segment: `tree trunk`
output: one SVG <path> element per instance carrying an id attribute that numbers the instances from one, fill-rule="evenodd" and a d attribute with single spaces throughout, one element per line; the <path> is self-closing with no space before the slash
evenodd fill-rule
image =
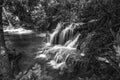
<path id="1" fill-rule="evenodd" d="M 10 75 L 9 77 L 10 73 L 10 69 L 12 69 L 10 67 L 8 58 L 6 50 L 5 42 L 3 29 L 2 22 L 2 7 L 0 6 L 0 80 L 10 80 Z M 0 5 L 2 5 L 2 4 L 4 1 L 5 0 L 0 0 Z"/>

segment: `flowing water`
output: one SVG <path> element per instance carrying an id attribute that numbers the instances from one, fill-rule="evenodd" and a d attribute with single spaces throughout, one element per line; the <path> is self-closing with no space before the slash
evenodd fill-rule
<path id="1" fill-rule="evenodd" d="M 50 75 L 49 76 L 57 77 L 58 78 L 54 80 L 61 80 L 64 75 L 65 75 L 64 72 L 65 69 L 68 69 L 69 72 L 72 72 L 73 70 L 73 69 L 68 67 L 71 65 L 68 66 L 67 61 L 70 56 L 74 56 L 79 53 L 79 50 L 77 50 L 79 39 L 81 35 L 81 34 L 76 32 L 75 29 L 80 25 L 77 25 L 73 23 L 68 25 L 64 25 L 63 23 L 59 23 L 56 28 L 57 29 L 54 29 L 53 33 L 48 33 L 47 36 L 47 41 L 44 46 L 45 49 L 47 49 L 42 52 L 40 52 L 40 54 L 35 58 L 39 58 L 44 59 L 48 61 L 46 65 L 47 66 L 51 67 L 52 69 L 52 71 L 50 71 Z M 69 78 L 72 76 L 67 76 L 69 77 L 64 77 L 64 80 L 72 80 L 67 78 Z M 58 70 L 61 72 L 54 72 L 54 70 Z M 71 61 L 70 63 L 72 63 Z M 52 74 L 53 72 L 53 76 Z M 61 75 L 62 73 L 62 77 Z"/>
<path id="2" fill-rule="evenodd" d="M 40 36 L 33 33 L 29 31 L 26 32 L 30 32 L 25 34 L 26 31 L 19 29 L 22 31 L 15 31 L 14 34 L 12 30 L 12 32 L 7 31 L 10 32 L 8 33 L 12 35 L 11 38 L 14 43 L 14 47 L 16 47 L 17 51 L 25 50 L 24 51 L 26 56 L 20 61 L 20 65 L 22 69 L 22 71 L 26 70 L 30 65 L 34 63 L 35 62 L 32 62 L 35 56 L 36 56 L 36 60 L 37 59 L 42 62 L 42 60 L 45 61 L 48 61 L 47 64 L 44 62 L 43 62 L 45 65 L 45 67 L 48 66 L 52 67 L 52 69 L 51 71 L 49 70 L 50 75 L 48 76 L 56 77 L 58 78 L 54 80 L 61 80 L 62 76 L 60 78 L 60 74 L 64 74 L 61 72 L 68 68 L 68 65 L 66 64 L 67 58 L 71 55 L 75 55 L 77 53 L 77 49 L 79 38 L 82 35 L 76 32 L 75 31 L 76 25 L 72 23 L 73 24 L 67 25 L 66 26 L 62 23 L 59 23 L 52 33 L 47 33 L 47 42 L 41 47 L 42 42 L 43 38 L 43 36 Z M 41 50 L 39 52 L 38 47 L 41 49 L 43 47 L 44 48 L 46 48 L 47 49 L 43 51 Z M 35 50 L 38 53 L 41 53 L 37 56 L 35 55 Z M 53 71 L 56 70 L 60 70 L 60 73 L 57 73 Z M 71 80 L 69 79 L 63 79 L 66 80 Z M 30 33 L 32 34 L 29 34 Z M 45 35 L 44 36 L 45 38 Z M 37 51 L 38 49 L 38 52 Z M 44 59 L 46 60 L 43 60 Z"/>
<path id="3" fill-rule="evenodd" d="M 24 50 L 26 55 L 30 55 L 31 56 L 27 56 L 30 59 L 26 60 L 26 56 L 23 60 L 21 60 L 22 64 L 22 69 L 23 67 L 26 68 L 23 71 L 27 68 L 30 67 L 28 65 L 34 64 L 31 62 L 33 61 L 32 59 L 37 59 L 42 62 L 44 63 L 45 67 L 50 67 L 49 69 L 49 73 L 50 73 L 49 76 L 56 77 L 58 78 L 54 80 L 61 80 L 64 75 L 61 76 L 61 74 L 65 74 L 63 72 L 64 70 L 69 68 L 67 61 L 70 56 L 73 55 L 71 56 L 78 54 L 79 52 L 78 48 L 77 50 L 79 39 L 80 41 L 81 34 L 76 32 L 75 29 L 80 25 L 77 25 L 73 23 L 72 23 L 68 25 L 62 24 L 64 23 L 59 23 L 52 33 L 47 33 L 47 39 L 45 44 L 43 44 L 42 48 L 41 46 L 43 37 L 42 37 L 38 35 L 32 35 L 34 33 L 30 34 L 29 33 L 30 37 L 28 35 L 29 34 L 23 35 L 23 29 L 22 32 L 18 32 L 19 34 L 19 36 L 15 34 L 11 35 L 17 38 L 14 40 L 16 41 L 17 44 L 14 46 L 16 47 L 21 46 L 19 45 L 23 43 L 23 44 L 29 45 L 27 46 L 20 45 L 22 46 L 21 48 L 19 47 L 19 51 Z M 34 58 L 35 50 L 37 54 L 38 53 L 39 53 L 35 58 Z M 56 71 L 54 73 L 54 69 L 55 70 L 59 70 L 60 72 L 61 73 L 57 72 L 56 74 Z M 72 80 L 70 79 L 63 79 L 66 80 Z M 25 37 L 26 38 L 29 37 L 26 41 Z M 38 48 L 39 46 L 40 50 L 39 52 Z M 72 70 L 69 70 L 69 72 L 72 72 Z M 51 71 L 50 70 L 50 68 L 52 68 Z M 24 66 L 28 66 L 29 67 L 26 67 Z M 20 39 L 18 40 L 16 40 L 16 39 Z M 66 78 L 67 78 L 67 77 L 63 77 Z M 31 36 L 32 36 L 33 36 L 32 38 Z M 34 36 L 36 36 L 35 38 Z M 69 77 L 71 76 L 67 76 Z M 37 51 L 38 49 L 38 52 Z"/>
<path id="4" fill-rule="evenodd" d="M 49 56 L 50 59 L 52 59 L 54 60 L 49 63 L 49 64 L 53 65 L 52 64 L 54 63 L 51 63 L 55 61 L 57 65 L 57 61 L 59 63 L 58 66 L 61 62 L 61 65 L 64 61 L 65 63 L 66 58 L 67 58 L 71 55 L 75 54 L 78 50 L 77 51 L 78 42 L 80 41 L 78 41 L 81 35 L 80 33 L 75 32 L 75 27 L 76 29 L 78 25 L 74 24 L 74 23 L 67 25 L 66 26 L 61 23 L 59 23 L 56 28 L 55 30 L 54 28 L 54 32 L 47 35 L 49 36 L 46 37 L 49 37 L 45 45 L 45 49 L 46 47 L 47 49 L 44 53 L 39 55 L 39 57 L 37 55 L 37 59 L 38 58 L 43 58 L 44 55 L 44 58 L 47 58 Z M 55 66 L 52 67 L 55 68 Z M 51 55 L 48 55 L 49 54 Z M 46 57 L 45 56 L 46 54 Z"/>
<path id="5" fill-rule="evenodd" d="M 60 45 L 65 46 L 65 44 L 69 42 L 70 46 L 69 44 L 68 47 L 73 47 L 77 44 L 76 43 L 78 40 L 80 36 L 80 34 L 75 34 L 75 31 L 76 25 L 72 24 L 69 25 L 64 27 L 65 26 L 59 23 L 54 31 L 54 32 L 49 35 L 50 39 L 51 40 L 48 40 L 47 44 L 56 45 Z"/>

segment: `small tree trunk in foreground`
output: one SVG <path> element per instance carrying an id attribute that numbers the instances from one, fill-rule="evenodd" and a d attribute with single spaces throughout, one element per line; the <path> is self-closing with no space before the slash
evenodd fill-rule
<path id="1" fill-rule="evenodd" d="M 9 74 L 10 76 L 10 68 L 11 70 L 9 63 L 8 56 L 7 55 L 5 42 L 3 29 L 2 22 L 2 6 L 0 6 L 0 80 L 11 80 Z M 2 5 L 4 1 L 5 0 L 0 0 L 0 5 Z"/>

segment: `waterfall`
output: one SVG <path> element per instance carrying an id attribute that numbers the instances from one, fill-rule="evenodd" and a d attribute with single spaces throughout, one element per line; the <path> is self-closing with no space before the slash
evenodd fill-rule
<path id="1" fill-rule="evenodd" d="M 58 40 L 63 37 L 61 37 L 59 38 L 60 32 L 61 34 L 62 29 L 64 29 L 65 25 L 64 27 L 63 23 L 58 23 L 57 27 L 56 28 L 52 34 L 49 34 L 50 38 L 49 42 L 46 43 L 52 45 L 59 44 L 60 42 L 60 40 Z"/>
<path id="2" fill-rule="evenodd" d="M 59 31 L 56 31 L 51 34 L 50 35 L 50 44 L 55 45 L 53 44 L 58 44 L 59 43 L 58 39 L 59 41 Z"/>
<path id="3" fill-rule="evenodd" d="M 50 34 L 50 39 L 49 43 L 52 45 L 56 45 L 57 44 L 61 45 L 65 45 L 66 42 L 73 39 L 74 33 L 74 31 L 76 27 L 73 23 L 67 26 L 64 26 L 63 23 L 59 23 L 56 28 L 52 34 Z"/>
<path id="4" fill-rule="evenodd" d="M 77 37 L 66 46 L 69 47 L 75 47 L 76 48 L 78 44 L 77 43 L 80 36 L 80 34 L 77 34 Z"/>
<path id="5" fill-rule="evenodd" d="M 58 23 L 55 30 L 53 31 L 59 31 L 63 30 L 66 26 L 63 25 L 65 24 L 61 22 L 59 23 Z"/>
<path id="6" fill-rule="evenodd" d="M 65 42 L 71 39 L 72 39 L 74 30 L 73 28 L 73 24 L 72 24 L 67 27 L 62 31 L 61 32 L 60 37 L 59 35 L 60 39 L 60 42 L 59 43 L 63 45 L 63 44 L 67 43 Z"/>
<path id="7" fill-rule="evenodd" d="M 46 42 L 45 47 L 46 51 L 39 55 L 38 58 L 44 59 L 47 60 L 51 60 L 47 63 L 55 69 L 62 68 L 66 68 L 66 65 L 68 68 L 67 64 L 66 64 L 69 57 L 77 54 L 80 52 L 77 48 L 78 44 L 79 41 L 78 41 L 81 35 L 82 34 L 80 34 L 76 32 L 75 33 L 76 28 L 80 27 L 79 26 L 78 22 L 76 25 L 76 23 L 72 23 L 68 25 L 69 24 L 59 23 L 56 28 L 53 33 L 48 33 L 47 44 Z"/>

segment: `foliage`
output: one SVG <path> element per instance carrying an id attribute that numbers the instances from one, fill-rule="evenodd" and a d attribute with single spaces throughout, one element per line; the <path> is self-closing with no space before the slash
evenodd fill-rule
<path id="1" fill-rule="evenodd" d="M 92 75 L 96 75 L 97 76 L 102 80 L 116 80 L 120 79 L 119 74 L 120 76 L 120 70 L 119 66 L 120 62 L 120 27 L 119 29 L 120 23 L 120 1 L 118 0 L 33 0 L 11 0 L 13 1 L 8 0 L 8 1 L 5 7 L 6 11 L 11 12 L 10 17 L 13 16 L 17 16 L 23 24 L 23 22 L 28 25 L 28 24 L 32 26 L 32 28 L 36 28 L 42 30 L 47 30 L 51 31 L 51 29 L 54 29 L 59 22 L 73 23 L 79 23 L 83 22 L 84 24 L 76 27 L 76 33 L 78 32 L 80 33 L 82 37 L 78 42 L 79 43 L 77 48 L 79 52 L 72 51 L 67 49 L 54 49 L 50 47 L 50 48 L 46 54 L 51 58 L 57 62 L 58 63 L 54 63 L 54 61 L 48 63 L 53 65 L 56 65 L 54 67 L 55 69 L 58 64 L 57 68 L 60 68 L 63 72 L 67 70 L 63 69 L 66 68 L 66 65 L 70 67 L 73 70 L 72 73 L 76 73 L 78 77 L 92 77 Z M 11 22 L 13 21 L 14 23 L 14 19 L 9 18 Z M 86 55 L 81 58 L 82 53 Z M 56 54 L 54 53 L 59 52 L 61 53 Z M 66 62 L 64 63 L 61 62 Z"/>
<path id="2" fill-rule="evenodd" d="M 82 22 L 80 21 L 86 22 L 90 21 L 92 19 L 101 19 L 103 16 L 106 20 L 109 19 L 108 22 L 111 18 L 112 21 L 113 19 L 115 20 L 114 22 L 115 24 L 116 18 L 120 17 L 119 16 L 119 1 L 115 0 L 116 1 L 110 0 L 66 0 L 62 1 L 58 0 L 33 0 L 35 1 L 29 0 L 7 0 L 6 9 L 10 12 L 11 12 L 13 16 L 17 16 L 20 20 L 22 22 L 26 23 L 30 25 L 34 28 L 36 25 L 38 28 L 41 27 L 43 28 L 45 25 L 47 30 L 48 29 L 48 30 L 57 24 L 57 23 L 61 21 L 64 22 Z M 49 26 L 50 28 L 48 28 Z M 46 25 L 47 24 L 49 25 Z"/>
<path id="3" fill-rule="evenodd" d="M 47 75 L 48 74 L 44 73 L 46 71 L 43 71 L 41 65 L 40 65 L 36 63 L 36 64 L 31 67 L 32 68 L 27 71 L 21 72 L 16 76 L 15 80 L 52 80 L 52 77 Z"/>

